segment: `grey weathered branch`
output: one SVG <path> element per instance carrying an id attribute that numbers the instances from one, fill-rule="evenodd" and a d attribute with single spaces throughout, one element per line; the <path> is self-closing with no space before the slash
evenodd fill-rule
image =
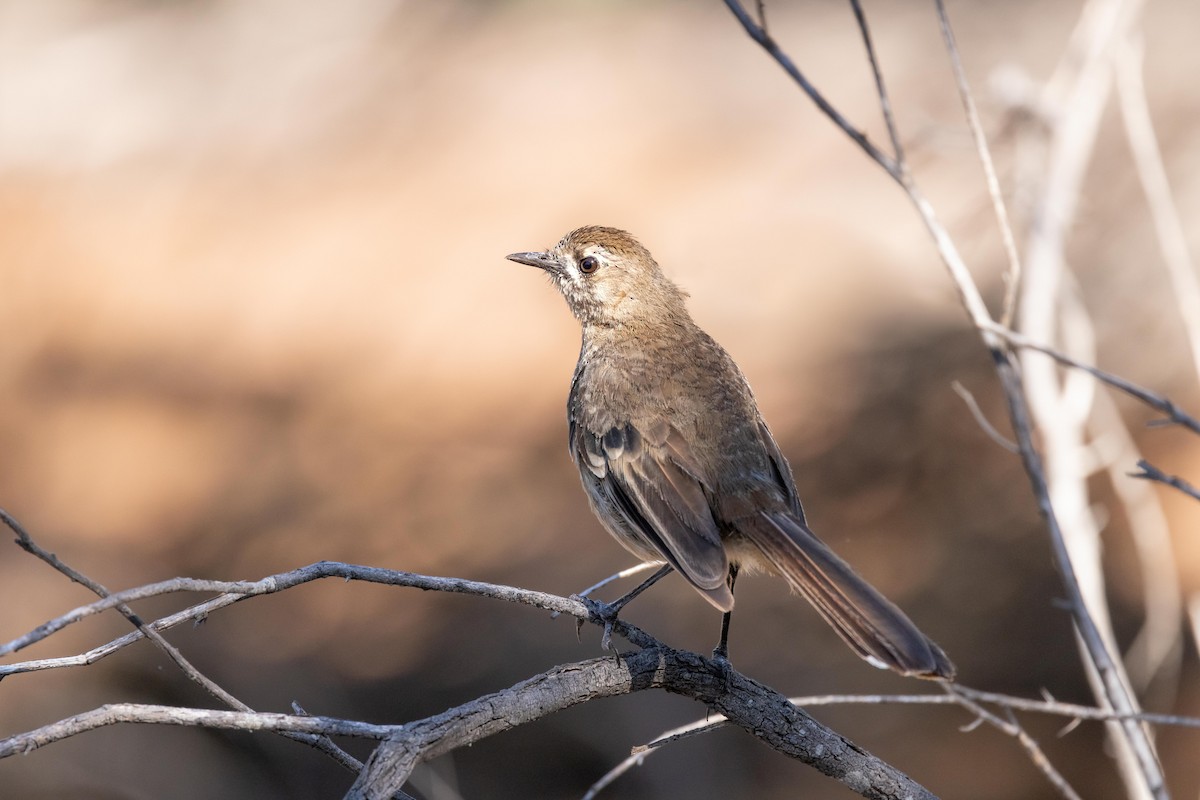
<path id="1" fill-rule="evenodd" d="M 649 689 L 662 689 L 701 702 L 777 751 L 797 759 L 840 781 L 863 797 L 890 800 L 897 798 L 933 798 L 930 792 L 899 771 L 821 724 L 779 693 L 739 673 L 693 653 L 657 646 L 615 659 L 603 658 L 560 667 L 493 695 L 489 695 L 423 721 L 404 726 L 404 730 L 378 747 L 347 797 L 362 800 L 382 798 L 403 785 L 416 764 L 488 736 L 588 700 Z"/>
<path id="2" fill-rule="evenodd" d="M 117 600 L 111 605 L 137 629 L 137 635 L 150 639 L 180 670 L 186 677 L 200 686 L 213 697 L 236 711 L 253 712 L 252 708 L 204 674 L 196 667 L 153 626 L 149 626 L 124 602 Z M 69 566 L 55 555 L 38 545 L 24 527 L 4 509 L 0 509 L 0 521 L 17 535 L 16 544 L 73 581 L 84 586 L 104 600 L 113 594 L 97 581 Z M 356 771 L 362 767 L 359 761 L 336 746 L 326 737 L 316 737 L 303 733 L 285 733 L 286 736 L 321 751 L 345 768 Z M 0 670 L 0 679 L 6 674 Z"/>
<path id="3" fill-rule="evenodd" d="M 380 798 L 403 796 L 402 788 L 415 764 L 592 698 L 649 689 L 663 689 L 707 703 L 781 752 L 804 761 L 869 798 L 935 797 L 920 785 L 789 704 L 786 698 L 736 672 L 692 653 L 673 650 L 631 624 L 619 620 L 611 624 L 614 632 L 641 649 L 618 660 L 605 658 L 557 667 L 503 691 L 482 697 L 428 719 L 399 726 L 376 726 L 318 717 L 257 713 L 235 699 L 236 711 L 121 705 L 106 706 L 0 741 L 0 759 L 99 727 L 126 722 L 267 730 L 319 747 L 355 770 L 362 766 L 334 745 L 328 735 L 388 737 L 360 773 L 350 796 Z M 100 586 L 101 599 L 51 620 L 0 648 L 0 653 L 10 653 L 44 639 L 71 624 L 111 608 L 136 619 L 127 602 L 175 592 L 218 592 L 222 594 L 174 615 L 148 624 L 137 618 L 137 630 L 88 654 L 68 659 L 48 659 L 0 666 L 0 677 L 54 667 L 91 663 L 148 635 L 161 639 L 159 631 L 250 597 L 278 592 L 315 580 L 330 577 L 493 598 L 529 605 L 605 625 L 595 603 L 501 585 L 331 562 L 322 562 L 255 581 L 226 582 L 179 578 L 112 594 Z M 12 517 L 0 508 L 0 518 L 18 533 L 18 544 L 65 573 L 99 586 L 38 546 Z"/>

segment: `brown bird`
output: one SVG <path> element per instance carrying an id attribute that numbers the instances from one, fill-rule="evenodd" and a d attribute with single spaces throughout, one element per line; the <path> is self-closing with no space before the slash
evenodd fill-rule
<path id="1" fill-rule="evenodd" d="M 647 249 L 624 230 L 584 226 L 567 234 L 551 251 L 514 253 L 507 259 L 546 271 L 582 325 L 582 345 L 568 400 L 569 448 L 594 511 L 609 532 L 639 559 L 668 564 L 725 616 L 716 656 L 725 658 L 729 617 L 734 605 L 732 586 L 739 567 L 782 575 L 794 590 L 807 598 L 854 652 L 874 665 L 907 675 L 951 679 L 955 668 L 937 645 L 815 536 L 806 524 L 791 470 L 762 418 L 745 377 L 725 350 L 694 323 L 685 306 L 685 293 L 666 277 Z"/>

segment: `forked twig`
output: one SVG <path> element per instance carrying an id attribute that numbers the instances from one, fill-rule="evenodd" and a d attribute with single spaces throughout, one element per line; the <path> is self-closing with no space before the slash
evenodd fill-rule
<path id="1" fill-rule="evenodd" d="M 1172 487 L 1195 499 L 1200 501 L 1200 490 L 1181 478 L 1163 472 L 1146 460 L 1142 459 L 1136 463 L 1141 471 L 1128 473 L 1131 477 L 1158 482 Z"/>
<path id="2" fill-rule="evenodd" d="M 801 86 L 808 96 L 905 190 L 933 239 L 943 262 L 951 274 L 965 309 L 991 354 L 1002 385 L 1023 463 L 1040 512 L 1047 526 L 1056 563 L 1085 651 L 1101 680 L 1101 691 L 1109 704 L 1121 715 L 1137 713 L 1137 704 L 1123 681 L 1120 669 L 1087 605 L 1051 500 L 1041 455 L 1034 445 L 1029 411 L 1022 379 L 1003 338 L 996 332 L 997 328 L 956 246 L 929 203 L 917 189 L 904 165 L 887 158 L 863 137 L 832 108 L 810 84 L 793 62 L 752 20 L 737 0 L 724 0 L 746 32 Z M 1131 743 L 1146 785 L 1154 796 L 1166 798 L 1166 791 L 1152 746 L 1139 724 L 1126 718 L 1119 725 Z M 881 82 L 877 82 L 881 104 L 886 102 Z M 871 49 L 870 37 L 864 33 L 864 43 Z"/>
<path id="3" fill-rule="evenodd" d="M 1176 424 L 1196 434 L 1200 434 L 1200 421 L 1185 412 L 1173 401 L 1167 397 L 1151 391 L 1120 377 L 1078 360 L 1053 348 L 1030 339 L 1025 335 L 996 324 L 991 324 L 990 330 L 1016 348 L 1033 350 L 1046 355 L 1062 364 L 1086 372 L 1102 382 L 1119 390 L 1164 414 L 1167 417 L 1156 424 Z"/>
<path id="4" fill-rule="evenodd" d="M 238 699 L 205 675 L 189 661 L 152 626 L 146 625 L 126 603 L 117 601 L 112 606 L 134 626 L 141 635 L 151 640 L 188 678 L 202 687 L 211 695 L 234 710 L 242 712 L 253 712 L 252 708 Z M 55 555 L 40 547 L 21 524 L 4 509 L 0 509 L 0 520 L 16 534 L 18 546 L 46 563 L 75 582 L 81 584 L 104 600 L 112 594 L 101 584 L 69 566 Z M 327 737 L 301 733 L 284 733 L 287 737 L 308 745 L 324 753 L 348 770 L 355 771 L 361 769 L 362 763 L 336 745 Z M 6 674 L 0 666 L 0 678 Z"/>

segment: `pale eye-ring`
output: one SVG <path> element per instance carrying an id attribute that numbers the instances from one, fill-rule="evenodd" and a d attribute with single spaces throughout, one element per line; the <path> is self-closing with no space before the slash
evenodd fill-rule
<path id="1" fill-rule="evenodd" d="M 589 255 L 582 258 L 579 262 L 579 266 L 581 271 L 586 274 L 589 274 L 595 271 L 599 266 L 599 262 L 597 258 Z"/>

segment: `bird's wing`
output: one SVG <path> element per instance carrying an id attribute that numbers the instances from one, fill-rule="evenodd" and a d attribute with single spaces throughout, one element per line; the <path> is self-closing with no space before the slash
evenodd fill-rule
<path id="1" fill-rule="evenodd" d="M 760 415 L 758 419 L 759 434 L 767 454 L 773 473 L 774 480 L 784 492 L 791 511 L 803 524 L 805 519 L 792 472 L 788 463 L 779 448 L 765 422 Z"/>
<path id="2" fill-rule="evenodd" d="M 604 498 L 607 507 L 619 514 L 628 528 L 639 534 L 712 603 L 722 610 L 731 610 L 734 600 L 726 585 L 729 566 L 718 528 L 703 487 L 703 479 L 688 446 L 678 431 L 662 421 L 637 428 L 631 422 L 597 433 L 580 424 L 572 427 L 572 450 L 586 478 L 592 478 L 594 490 Z"/>

